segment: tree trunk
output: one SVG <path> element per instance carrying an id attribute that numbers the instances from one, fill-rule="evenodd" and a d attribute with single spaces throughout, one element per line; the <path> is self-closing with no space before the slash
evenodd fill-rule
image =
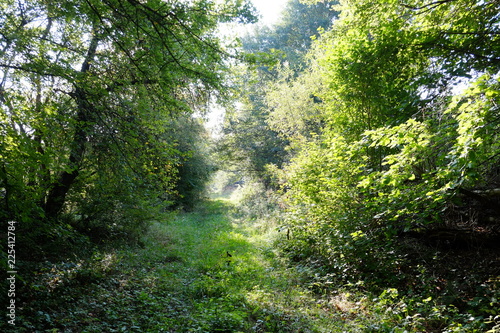
<path id="1" fill-rule="evenodd" d="M 76 123 L 70 150 L 68 169 L 60 173 L 55 182 L 50 188 L 45 204 L 44 211 L 46 217 L 55 217 L 62 209 L 66 200 L 66 196 L 79 174 L 85 151 L 88 135 L 92 127 L 92 120 L 95 109 L 88 98 L 88 94 L 84 86 L 75 83 L 76 86 L 75 91 L 71 95 L 75 100 L 77 107 Z M 79 72 L 83 74 L 89 71 L 91 64 L 96 52 L 99 41 L 97 34 L 94 34 L 89 46 L 86 57 Z"/>

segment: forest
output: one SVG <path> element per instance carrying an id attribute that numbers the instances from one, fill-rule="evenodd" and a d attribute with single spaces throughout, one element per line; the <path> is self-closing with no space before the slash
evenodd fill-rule
<path id="1" fill-rule="evenodd" d="M 496 0 L 288 0 L 276 22 L 269 25 L 259 23 L 260 14 L 249 0 L 0 0 L 0 208 L 1 270 L 1 332 L 500 332 L 500 1 Z"/>

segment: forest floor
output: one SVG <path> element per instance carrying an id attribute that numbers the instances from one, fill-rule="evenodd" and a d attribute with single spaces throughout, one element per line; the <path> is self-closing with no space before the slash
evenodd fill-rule
<path id="1" fill-rule="evenodd" d="M 274 226 L 249 224 L 233 216 L 230 202 L 220 201 L 209 202 L 192 212 L 178 214 L 154 223 L 143 241 L 144 247 L 96 252 L 88 262 L 62 262 L 50 265 L 39 273 L 38 290 L 32 290 L 33 295 L 19 311 L 16 332 L 298 332 L 337 331 L 335 322 L 345 317 L 340 313 L 333 313 L 333 304 L 322 304 L 308 289 L 303 280 L 308 273 L 287 266 L 273 251 L 272 242 L 277 233 Z"/>
<path id="2" fill-rule="evenodd" d="M 285 237 L 272 221 L 250 221 L 240 216 L 230 202 L 222 200 L 212 200 L 191 212 L 176 213 L 154 223 L 144 238 L 142 247 L 138 247 L 97 251 L 86 261 L 63 261 L 40 270 L 16 318 L 16 332 L 333 332 L 406 332 L 404 321 L 418 322 L 419 314 L 409 313 L 397 290 L 389 288 L 380 295 L 372 295 L 351 293 L 341 286 L 330 286 L 327 292 L 318 292 L 314 271 L 304 266 L 292 265 L 276 253 L 273 243 L 277 237 Z M 443 316 L 438 309 L 433 310 L 429 299 L 421 301 L 421 308 L 428 312 Z M 415 328 L 412 332 L 426 331 Z"/>

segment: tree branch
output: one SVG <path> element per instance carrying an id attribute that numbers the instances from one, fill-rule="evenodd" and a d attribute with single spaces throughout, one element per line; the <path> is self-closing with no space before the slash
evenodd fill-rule
<path id="1" fill-rule="evenodd" d="M 401 3 L 402 6 L 406 8 L 410 9 L 414 11 L 418 11 L 423 10 L 423 11 L 417 14 L 421 14 L 431 10 L 443 4 L 456 1 L 457 0 L 440 0 L 442 1 L 437 1 L 424 5 L 420 7 L 416 7 L 408 5 Z"/>

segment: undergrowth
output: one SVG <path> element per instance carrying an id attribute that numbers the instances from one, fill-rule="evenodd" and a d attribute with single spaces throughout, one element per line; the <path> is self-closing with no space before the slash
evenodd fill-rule
<path id="1" fill-rule="evenodd" d="M 287 237 L 272 218 L 247 219 L 230 202 L 218 200 L 208 202 L 189 213 L 179 213 L 167 216 L 163 220 L 153 222 L 149 231 L 143 238 L 143 247 L 114 248 L 109 246 L 77 259 L 48 262 L 38 266 L 31 279 L 19 290 L 20 300 L 15 332 L 350 332 L 484 332 L 487 328 L 494 332 L 499 332 L 500 320 L 493 312 L 489 318 L 476 318 L 473 313 L 461 312 L 456 307 L 439 304 L 435 299 L 388 287 L 380 293 L 372 293 L 364 288 L 362 283 L 346 285 L 311 265 L 299 265 L 291 262 L 276 251 L 276 240 L 287 241 Z M 487 307 L 497 301 L 498 294 L 490 294 L 488 298 L 477 299 Z"/>

